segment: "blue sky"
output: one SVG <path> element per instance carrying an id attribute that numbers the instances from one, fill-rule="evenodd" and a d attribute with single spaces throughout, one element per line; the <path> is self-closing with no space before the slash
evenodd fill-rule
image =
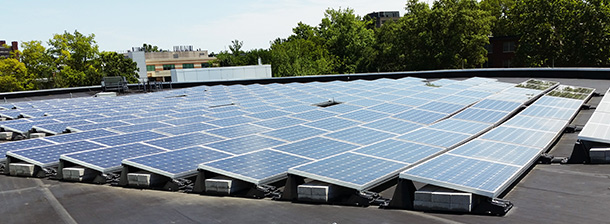
<path id="1" fill-rule="evenodd" d="M 231 40 L 238 39 L 244 42 L 244 49 L 269 48 L 269 42 L 279 37 L 283 38 L 290 35 L 294 26 L 300 21 L 310 25 L 318 25 L 327 8 L 353 8 L 355 13 L 362 16 L 372 11 L 399 11 L 403 16 L 406 0 L 354 0 L 350 1 L 334 0 L 247 0 L 203 1 L 188 0 L 162 1 L 153 0 L 145 1 L 120 1 L 116 0 L 98 1 L 76 0 L 11 0 L 2 2 L 3 14 L 2 32 L 0 34 L 0 40 L 19 41 L 40 40 L 46 43 L 55 33 L 72 32 L 76 30 L 85 34 L 94 34 L 101 51 L 125 51 L 135 46 L 141 46 L 143 42 L 156 45 L 166 50 L 178 45 L 191 45 L 196 49 L 200 48 L 215 52 L 228 49 Z"/>

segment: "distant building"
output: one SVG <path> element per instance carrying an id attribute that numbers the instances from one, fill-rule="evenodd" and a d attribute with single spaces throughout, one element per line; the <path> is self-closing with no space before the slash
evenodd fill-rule
<path id="1" fill-rule="evenodd" d="M 485 67 L 494 68 L 508 68 L 513 67 L 513 60 L 515 56 L 515 53 L 519 38 L 518 36 L 504 36 L 500 37 L 490 37 L 489 42 L 491 43 L 486 47 L 488 51 L 488 61 Z"/>
<path id="2" fill-rule="evenodd" d="M 11 42 L 11 45 L 8 46 L 8 48 L 3 47 L 6 43 L 6 41 L 4 40 L 0 40 L 0 58 L 6 58 L 10 57 L 10 53 L 13 52 L 18 51 L 18 42 L 16 41 Z"/>
<path id="3" fill-rule="evenodd" d="M 366 15 L 372 19 L 374 19 L 375 25 L 378 28 L 382 26 L 386 21 L 391 20 L 396 21 L 400 18 L 399 11 L 386 11 L 382 12 L 373 12 Z"/>
<path id="4" fill-rule="evenodd" d="M 149 79 L 147 80 L 163 81 L 167 82 L 171 81 L 171 69 L 184 69 L 203 68 L 211 66 L 210 62 L 216 58 L 214 57 L 210 57 L 207 50 L 193 50 L 192 46 L 175 46 L 174 51 L 154 52 L 144 52 L 144 49 L 137 47 L 132 48 L 132 50 L 125 55 L 135 61 L 140 69 L 140 78 L 144 80 Z"/>

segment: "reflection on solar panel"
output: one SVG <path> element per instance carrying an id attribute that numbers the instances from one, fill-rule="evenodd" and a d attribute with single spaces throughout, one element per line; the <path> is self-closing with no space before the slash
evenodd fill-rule
<path id="1" fill-rule="evenodd" d="M 381 142 L 358 149 L 354 151 L 358 153 L 387 159 L 401 162 L 406 163 L 414 163 L 423 159 L 431 155 L 441 152 L 443 148 L 419 144 L 401 141 L 397 140 L 390 139 L 385 141 Z"/>
<path id="2" fill-rule="evenodd" d="M 274 151 L 270 150 L 264 150 L 251 153 L 220 160 L 213 162 L 200 164 L 198 168 L 249 182 L 257 185 L 269 183 L 285 178 L 287 170 L 292 167 L 307 163 L 311 160 L 300 157 Z"/>
<path id="3" fill-rule="evenodd" d="M 175 179 L 178 178 L 182 178 L 196 174 L 197 165 L 203 163 L 225 158 L 226 158 L 232 155 L 224 153 L 198 146 L 188 148 L 154 154 L 133 158 L 123 160 L 122 163 L 128 165 L 161 175 Z"/>
<path id="4" fill-rule="evenodd" d="M 371 157 L 363 155 L 347 152 L 349 153 L 341 154 L 311 163 L 296 167 L 290 168 L 290 173 L 319 180 L 326 182 L 358 190 L 366 190 L 385 180 L 392 178 L 399 172 L 407 166 L 407 164 L 394 161 Z"/>
<path id="5" fill-rule="evenodd" d="M 221 138 L 202 133 L 193 133 L 189 134 L 181 135 L 170 137 L 154 140 L 147 141 L 146 143 L 167 149 L 172 150 L 193 146 L 200 145 L 221 140 L 223 139 Z"/>
<path id="6" fill-rule="evenodd" d="M 206 145 L 208 147 L 229 153 L 234 154 L 241 154 L 259 150 L 272 147 L 277 145 L 284 144 L 285 142 L 273 139 L 255 135 L 249 135 L 251 136 L 240 137 L 213 143 Z"/>
<path id="7" fill-rule="evenodd" d="M 107 173 L 119 171 L 121 168 L 121 162 L 123 159 L 157 153 L 165 151 L 161 149 L 139 143 L 131 144 L 106 148 L 60 155 L 60 159 L 74 163 L 103 173 Z"/>

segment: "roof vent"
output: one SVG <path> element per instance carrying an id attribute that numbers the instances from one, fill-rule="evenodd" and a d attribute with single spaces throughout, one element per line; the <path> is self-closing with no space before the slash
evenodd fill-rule
<path id="1" fill-rule="evenodd" d="M 335 101 L 334 99 L 330 99 L 327 101 L 315 104 L 312 104 L 319 107 L 328 107 L 332 106 L 343 103 L 341 102 Z"/>

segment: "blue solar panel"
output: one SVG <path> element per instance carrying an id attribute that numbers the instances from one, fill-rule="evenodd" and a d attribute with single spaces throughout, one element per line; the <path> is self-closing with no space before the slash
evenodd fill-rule
<path id="1" fill-rule="evenodd" d="M 444 154 L 427 162 L 405 171 L 400 174 L 400 178 L 408 179 L 444 186 L 450 185 L 453 188 L 475 193 L 493 198 L 498 196 L 501 192 L 506 182 L 508 182 L 516 176 L 519 167 L 480 160 Z"/>
<path id="2" fill-rule="evenodd" d="M 403 97 L 402 95 L 386 94 L 380 94 L 375 96 L 369 97 L 372 99 L 380 100 L 385 101 L 390 101 L 398 99 Z"/>
<path id="3" fill-rule="evenodd" d="M 279 117 L 277 118 L 255 122 L 254 124 L 274 129 L 282 128 L 304 123 L 308 121 L 293 118 L 285 117 Z"/>
<path id="4" fill-rule="evenodd" d="M 455 95 L 461 96 L 465 96 L 479 98 L 484 98 L 489 96 L 493 94 L 494 93 L 480 91 L 466 90 L 456 93 Z"/>
<path id="5" fill-rule="evenodd" d="M 328 107 L 327 107 L 322 110 L 338 113 L 342 113 L 340 114 L 346 113 L 357 110 L 363 108 L 360 106 L 345 104 L 338 104 Z"/>
<path id="6" fill-rule="evenodd" d="M 521 115 L 525 115 L 537 117 L 548 118 L 563 120 L 570 120 L 572 117 L 576 112 L 575 110 L 571 109 L 564 109 L 553 107 L 541 106 L 535 105 L 531 105 L 520 113 Z"/>
<path id="7" fill-rule="evenodd" d="M 513 111 L 521 106 L 521 103 L 514 102 L 508 101 L 495 100 L 489 99 L 485 99 L 478 103 L 473 105 L 472 107 L 477 108 L 487 109 L 494 110 L 510 112 Z"/>
<path id="8" fill-rule="evenodd" d="M 52 142 L 46 141 L 42 139 L 27 139 L 29 140 L 25 140 L 10 142 L 0 143 L 0 161 L 4 161 L 6 159 L 4 155 L 5 155 L 5 153 L 9 151 L 13 151 L 30 148 L 48 145 L 54 144 Z"/>
<path id="9" fill-rule="evenodd" d="M 453 119 L 448 119 L 439 122 L 428 127 L 436 129 L 456 132 L 468 134 L 473 135 L 479 133 L 484 130 L 491 127 L 490 125 L 483 123 L 465 121 Z"/>
<path id="10" fill-rule="evenodd" d="M 189 124 L 201 122 L 204 122 L 212 120 L 212 118 L 201 116 L 195 116 L 191 117 L 187 117 L 178 119 L 166 120 L 162 122 L 178 126 L 179 125 Z"/>
<path id="11" fill-rule="evenodd" d="M 379 131 L 373 129 L 361 127 L 355 127 L 349 128 L 344 130 L 332 133 L 325 135 L 325 136 L 340 140 L 346 141 L 362 145 L 371 144 L 383 140 L 396 136 L 396 135 L 390 133 Z"/>
<path id="12" fill-rule="evenodd" d="M 132 166 L 151 172 L 172 178 L 181 178 L 196 174 L 198 164 L 212 161 L 229 157 L 232 155 L 202 147 L 197 146 L 188 148 L 165 152 L 133 158 L 123 160 L 123 164 Z"/>
<path id="13" fill-rule="evenodd" d="M 443 148 L 424 145 L 406 142 L 390 139 L 371 145 L 355 150 L 354 152 L 397 161 L 412 164 L 437 153 L 441 152 Z"/>
<path id="14" fill-rule="evenodd" d="M 311 110 L 313 111 L 309 111 L 291 115 L 289 115 L 295 118 L 302 119 L 310 121 L 313 121 L 322 119 L 334 116 L 337 114 L 329 112 L 328 112 L 320 110 Z"/>
<path id="15" fill-rule="evenodd" d="M 228 138 L 233 138 L 252 134 L 266 132 L 264 131 L 269 131 L 270 129 L 263 127 L 250 124 L 243 124 L 241 125 L 235 126 L 215 129 L 206 131 L 209 133 L 220 136 Z"/>
<path id="16" fill-rule="evenodd" d="M 510 144 L 476 139 L 450 151 L 451 154 L 459 155 L 502 163 L 507 163 L 520 166 L 526 166 L 533 159 L 538 159 L 541 149 Z"/>
<path id="17" fill-rule="evenodd" d="M 6 153 L 7 155 L 24 161 L 29 163 L 43 167 L 47 167 L 59 164 L 60 155 L 65 154 L 76 152 L 89 150 L 104 147 L 104 146 L 94 143 L 86 141 L 79 141 L 67 143 L 44 146 L 21 150 L 15 151 L 10 151 Z"/>
<path id="18" fill-rule="evenodd" d="M 407 166 L 407 164 L 357 154 L 348 152 L 297 167 L 291 168 L 288 173 L 311 178 L 334 184 L 359 190 L 366 190 L 392 178 L 399 172 Z"/>
<path id="19" fill-rule="evenodd" d="M 385 103 L 385 104 L 376 105 L 369 108 L 368 109 L 391 114 L 395 114 L 403 112 L 412 108 L 412 107 L 400 104 Z"/>
<path id="20" fill-rule="evenodd" d="M 246 111 L 252 113 L 257 113 L 274 110 L 278 109 L 279 108 L 272 106 L 267 105 L 263 106 L 252 107 L 241 109 L 244 111 Z M 243 107 L 247 105 L 242 104 L 241 106 Z"/>
<path id="21" fill-rule="evenodd" d="M 405 97 L 393 101 L 391 102 L 396 103 L 411 106 L 419 106 L 427 103 L 431 101 L 423 99 L 421 99 L 417 98 Z"/>
<path id="22" fill-rule="evenodd" d="M 286 115 L 290 113 L 279 110 L 269 110 L 271 111 L 267 111 L 253 114 L 247 115 L 258 119 L 269 119 Z"/>
<path id="23" fill-rule="evenodd" d="M 418 98 L 428 100 L 437 100 L 442 98 L 446 96 L 446 94 L 439 94 L 423 92 L 410 96 L 410 97 L 414 98 Z"/>
<path id="24" fill-rule="evenodd" d="M 430 124 L 442 119 L 446 117 L 447 115 L 445 114 L 428 111 L 421 110 L 415 109 L 411 109 L 411 110 L 392 116 L 395 118 L 401 119 L 418 123 L 425 124 Z"/>
<path id="25" fill-rule="evenodd" d="M 17 118 L 21 115 L 21 111 L 17 110 L 0 110 L 0 117 L 4 117 L 12 119 L 16 119 Z"/>
<path id="26" fill-rule="evenodd" d="M 114 121 L 131 119 L 138 118 L 138 117 L 134 115 L 125 114 L 123 115 L 119 115 L 115 116 L 107 117 L 96 116 L 95 118 L 86 118 L 87 120 L 92 121 L 97 123 L 110 122 Z"/>
<path id="27" fill-rule="evenodd" d="M 114 127 L 111 129 L 126 133 L 136 132 L 139 131 L 150 130 L 167 127 L 171 127 L 171 125 L 166 124 L 159 122 L 153 122 L 149 123 L 146 123 L 134 125 L 129 125 L 117 127 Z"/>
<path id="28" fill-rule="evenodd" d="M 319 108 L 318 107 L 309 105 L 299 105 L 290 107 L 284 108 L 282 108 L 282 110 L 294 113 L 299 113 L 307 111 L 315 110 Z"/>
<path id="29" fill-rule="evenodd" d="M 217 113 L 211 113 L 206 115 L 208 116 L 218 118 L 228 118 L 243 115 L 249 114 L 249 113 L 244 111 L 238 110 L 231 110 L 233 111 L 229 111 Z"/>
<path id="30" fill-rule="evenodd" d="M 503 142 L 512 143 L 534 147 L 539 148 L 543 148 L 550 144 L 555 137 L 556 137 L 556 133 L 550 132 L 546 132 L 530 130 L 525 129 L 508 127 L 500 126 L 484 134 L 479 138 L 485 139 L 494 140 Z"/>
<path id="31" fill-rule="evenodd" d="M 239 117 L 228 118 L 216 120 L 214 120 L 206 122 L 207 123 L 222 127 L 226 127 L 241 124 L 248 123 L 252 122 L 257 121 L 256 119 L 243 116 L 237 116 Z"/>
<path id="32" fill-rule="evenodd" d="M 80 125 L 74 126 L 68 126 L 68 128 L 66 129 L 73 131 L 84 131 L 100 129 L 105 128 L 115 127 L 129 125 L 128 123 L 117 121 L 113 122 L 109 122 L 93 124 Z"/>
<path id="33" fill-rule="evenodd" d="M 384 101 L 379 100 L 367 99 L 357 99 L 359 100 L 355 100 L 346 102 L 347 103 L 353 105 L 365 107 L 368 107 L 380 104 L 384 102 Z"/>
<path id="34" fill-rule="evenodd" d="M 437 130 L 433 129 L 425 128 L 424 129 L 420 129 L 406 134 L 398 137 L 400 139 L 415 142 L 438 146 L 446 148 L 453 146 L 473 136 L 470 135 L 462 134 L 444 131 Z"/>
<path id="35" fill-rule="evenodd" d="M 91 140 L 99 143 L 110 146 L 114 146 L 133 143 L 149 140 L 161 138 L 167 136 L 161 134 L 149 131 L 144 131 L 140 132 L 109 136 L 95 139 Z"/>
<path id="36" fill-rule="evenodd" d="M 270 150 L 264 150 L 233 157 L 199 165 L 200 169 L 206 170 L 225 175 L 225 176 L 237 178 L 255 184 L 264 184 L 274 182 L 285 178 L 288 169 L 312 161 L 307 159 L 300 157 L 274 151 Z"/>
<path id="37" fill-rule="evenodd" d="M 136 143 L 137 144 L 132 144 L 100 149 L 74 153 L 61 155 L 60 159 L 68 161 L 103 173 L 107 173 L 119 171 L 121 168 L 121 162 L 123 159 L 141 156 L 155 153 L 164 152 L 165 150 L 142 144 Z"/>
<path id="38" fill-rule="evenodd" d="M 21 114 L 22 116 L 27 118 L 42 117 L 46 115 L 46 112 L 40 111 L 23 111 Z"/>
<path id="39" fill-rule="evenodd" d="M 274 149 L 285 152 L 303 156 L 313 159 L 321 159 L 344 152 L 352 150 L 357 148 L 357 145 L 350 144 L 328 139 L 326 138 L 316 137 L 301 141 L 288 144 L 276 147 Z"/>
<path id="40" fill-rule="evenodd" d="M 379 120 L 363 125 L 363 126 L 376 129 L 378 130 L 390 132 L 398 134 L 403 134 L 409 132 L 418 128 L 423 127 L 423 125 L 418 124 L 397 119 L 391 118 L 387 118 Z"/>
<path id="41" fill-rule="evenodd" d="M 92 123 L 85 120 L 81 120 L 79 121 L 68 122 L 60 123 L 44 124 L 38 125 L 34 125 L 33 128 L 38 132 L 43 132 L 53 134 L 58 134 L 63 132 L 66 131 L 68 126 L 82 125 L 85 124 L 90 124 Z"/>
<path id="42" fill-rule="evenodd" d="M 64 143 L 68 142 L 84 140 L 91 139 L 113 135 L 117 135 L 117 133 L 109 131 L 102 129 L 96 129 L 98 130 L 85 131 L 83 132 L 69 133 L 58 135 L 43 138 L 47 140 L 59 143 Z"/>
<path id="43" fill-rule="evenodd" d="M 383 113 L 365 109 L 361 109 L 361 110 L 354 111 L 346 114 L 340 115 L 339 117 L 345 118 L 361 122 L 370 122 L 384 118 L 391 116 L 390 115 L 390 114 Z"/>
<path id="44" fill-rule="evenodd" d="M 463 108 L 465 106 L 463 105 L 446 103 L 442 102 L 431 102 L 426 104 L 425 104 L 418 107 L 418 109 L 422 109 L 436 112 L 450 114 L 455 112 Z"/>
<path id="45" fill-rule="evenodd" d="M 326 133 L 326 131 L 314 128 L 307 127 L 300 125 L 296 125 L 298 126 L 293 126 L 285 128 L 274 130 L 262 134 L 269 136 L 286 140 L 290 141 L 294 141 L 319 135 Z"/>
<path id="46" fill-rule="evenodd" d="M 453 116 L 452 118 L 466 120 L 482 122 L 493 124 L 499 122 L 506 117 L 509 113 L 507 112 L 494 111 L 483 109 L 469 108 Z"/>
<path id="47" fill-rule="evenodd" d="M 21 134 L 27 133 L 32 129 L 34 125 L 47 124 L 54 124 L 59 122 L 49 121 L 37 121 L 35 122 L 16 123 L 3 125 L 0 126 L 6 130 L 7 130 L 18 133 L 23 133 Z"/>
<path id="48" fill-rule="evenodd" d="M 583 103 L 583 100 L 579 100 L 560 97 L 555 97 L 546 95 L 538 99 L 535 103 L 535 105 L 548 106 L 563 108 L 570 109 L 577 109 L 581 107 Z"/>
<path id="49" fill-rule="evenodd" d="M 159 121 L 163 121 L 173 119 L 172 117 L 164 116 L 154 116 L 152 117 L 135 118 L 135 119 L 120 120 L 126 122 L 133 124 L 137 124 L 150 123 Z"/>
<path id="50" fill-rule="evenodd" d="M 217 128 L 218 127 L 212 125 L 201 123 L 191 123 L 193 124 L 180 125 L 180 126 L 161 128 L 155 130 L 157 131 L 174 135 L 178 135 L 195 132 L 198 132 L 211 129 Z"/>
<path id="51" fill-rule="evenodd" d="M 525 116 L 521 115 L 517 115 L 512 118 L 503 124 L 503 126 L 515 127 L 520 128 L 532 129 L 544 131 L 554 131 L 561 130 L 564 128 L 568 121 L 563 122 L 553 119 Z"/>
<path id="52" fill-rule="evenodd" d="M 206 134 L 200 133 L 194 133 L 190 134 L 181 135 L 154 140 L 148 141 L 146 143 L 157 146 L 167 149 L 172 150 L 194 146 L 201 145 L 212 142 L 223 140 L 222 138 L 217 137 Z"/>
<path id="53" fill-rule="evenodd" d="M 331 117 L 325 119 L 307 123 L 305 125 L 313 127 L 331 131 L 334 131 L 351 127 L 361 124 L 358 122 L 349 120 L 335 117 Z"/>
<path id="54" fill-rule="evenodd" d="M 242 154 L 263 149 L 270 148 L 285 143 L 285 142 L 277 140 L 256 135 L 252 135 L 248 136 L 212 143 L 205 146 L 229 153 L 236 154 Z"/>

